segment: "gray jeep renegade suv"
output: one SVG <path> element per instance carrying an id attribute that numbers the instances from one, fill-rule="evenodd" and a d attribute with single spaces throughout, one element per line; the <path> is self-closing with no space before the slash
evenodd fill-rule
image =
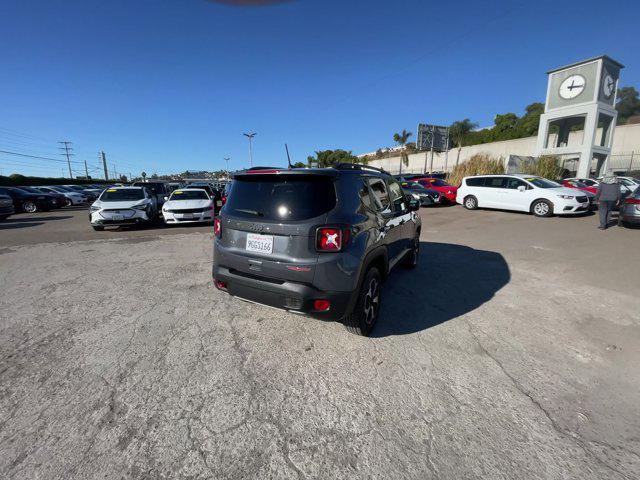
<path id="1" fill-rule="evenodd" d="M 384 171 L 360 165 L 340 164 L 332 168 L 314 169 L 255 169 L 235 173 L 227 202 L 215 221 L 213 279 L 217 288 L 242 299 L 324 319 L 341 320 L 350 331 L 363 335 L 370 333 L 377 318 L 380 306 L 380 286 L 397 263 L 410 268 L 416 267 L 419 257 L 421 220 L 416 211 L 420 208 L 417 201 L 406 198 L 398 182 Z"/>

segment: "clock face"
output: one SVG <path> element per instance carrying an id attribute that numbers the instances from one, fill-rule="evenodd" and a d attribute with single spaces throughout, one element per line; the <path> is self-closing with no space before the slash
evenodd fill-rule
<path id="1" fill-rule="evenodd" d="M 606 74 L 603 80 L 603 90 L 604 96 L 609 99 L 612 95 L 615 89 L 615 82 L 611 76 L 612 75 Z"/>
<path id="2" fill-rule="evenodd" d="M 581 75 L 575 74 L 577 75 L 572 75 L 565 79 L 561 84 L 559 88 L 559 95 L 564 99 L 571 99 L 575 98 L 581 94 L 584 90 L 586 85 L 586 79 Z"/>

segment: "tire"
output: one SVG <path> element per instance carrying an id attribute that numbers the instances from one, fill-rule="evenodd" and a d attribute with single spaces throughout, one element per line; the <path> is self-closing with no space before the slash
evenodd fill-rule
<path id="1" fill-rule="evenodd" d="M 550 201 L 544 200 L 536 200 L 531 206 L 531 213 L 538 217 L 550 217 L 553 213 L 553 206 Z"/>
<path id="2" fill-rule="evenodd" d="M 22 210 L 26 213 L 34 213 L 38 212 L 38 208 L 36 204 L 35 203 L 30 201 L 27 201 L 22 204 Z"/>
<path id="3" fill-rule="evenodd" d="M 372 330 L 378 317 L 380 306 L 381 280 L 381 275 L 376 267 L 372 267 L 368 271 L 362 283 L 354 310 L 343 318 L 343 323 L 349 332 L 363 336 L 368 336 Z"/>
<path id="4" fill-rule="evenodd" d="M 407 253 L 403 259 L 401 264 L 403 268 L 410 269 L 415 269 L 419 263 L 420 249 L 420 244 L 419 231 L 413 241 L 413 248 Z"/>
<path id="5" fill-rule="evenodd" d="M 65 198 L 65 206 L 68 207 L 72 206 L 73 204 L 72 200 L 71 200 L 67 198 Z"/>
<path id="6" fill-rule="evenodd" d="M 96 226 L 92 225 L 93 230 L 98 231 L 104 231 L 104 226 Z"/>
<path id="7" fill-rule="evenodd" d="M 472 195 L 470 195 L 464 198 L 464 202 L 463 204 L 466 209 L 470 210 L 474 210 L 478 208 L 478 202 L 476 197 Z"/>

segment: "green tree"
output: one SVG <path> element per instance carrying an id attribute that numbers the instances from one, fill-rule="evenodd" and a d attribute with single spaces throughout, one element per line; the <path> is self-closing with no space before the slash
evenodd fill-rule
<path id="1" fill-rule="evenodd" d="M 327 168 L 339 163 L 359 163 L 359 159 L 352 152 L 341 149 L 337 149 L 335 150 L 328 150 L 316 151 L 314 156 L 308 156 L 308 164 L 317 163 L 318 167 L 323 168 Z"/>
<path id="2" fill-rule="evenodd" d="M 539 102 L 535 102 L 525 107 L 525 115 L 518 120 L 517 128 L 520 136 L 516 137 L 519 138 L 533 136 L 537 134 L 538 130 L 540 117 L 544 112 L 544 104 Z"/>
<path id="3" fill-rule="evenodd" d="M 408 140 L 412 133 L 407 131 L 404 128 L 401 133 L 395 133 L 393 136 L 393 140 L 398 146 L 402 147 L 400 151 L 401 162 L 400 165 L 399 173 L 402 173 L 402 164 L 404 163 L 405 166 L 408 166 L 408 158 L 406 145 Z"/>
<path id="4" fill-rule="evenodd" d="M 291 166 L 294 168 L 304 168 L 308 165 L 302 162 L 296 162 Z"/>
<path id="5" fill-rule="evenodd" d="M 629 118 L 633 116 L 640 115 L 640 103 L 639 92 L 633 87 L 623 87 L 618 90 L 617 97 L 616 109 L 618 112 L 618 117 L 617 124 L 626 124 Z"/>
<path id="6" fill-rule="evenodd" d="M 503 134 L 510 131 L 514 131 L 518 122 L 518 116 L 514 113 L 505 113 L 497 115 L 493 122 L 495 126 L 493 128 L 496 132 L 503 133 Z"/>
<path id="7" fill-rule="evenodd" d="M 458 165 L 459 161 L 460 152 L 463 145 L 465 145 L 465 141 L 470 132 L 476 128 L 477 128 L 478 124 L 473 122 L 468 118 L 463 120 L 454 122 L 449 129 L 449 134 L 451 139 L 458 148 L 457 156 L 456 161 L 456 165 Z"/>

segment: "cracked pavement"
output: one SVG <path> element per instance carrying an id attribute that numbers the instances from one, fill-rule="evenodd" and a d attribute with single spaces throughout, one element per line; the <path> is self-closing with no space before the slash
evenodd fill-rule
<path id="1" fill-rule="evenodd" d="M 210 287 L 211 235 L 207 229 L 88 233 L 84 211 L 7 234 L 0 231 L 0 478 L 13 479 L 177 479 L 318 479 L 445 479 L 634 479 L 640 477 L 640 374 L 640 312 L 637 231 L 617 229 L 597 231 L 595 217 L 539 219 L 514 213 L 463 210 L 455 207 L 423 210 L 423 249 L 418 272 L 396 271 L 384 287 L 382 317 L 371 339 L 351 335 L 341 326 L 242 302 Z M 73 240 L 73 228 L 82 229 L 81 241 Z M 55 237 L 47 238 L 47 225 L 55 225 Z"/>

